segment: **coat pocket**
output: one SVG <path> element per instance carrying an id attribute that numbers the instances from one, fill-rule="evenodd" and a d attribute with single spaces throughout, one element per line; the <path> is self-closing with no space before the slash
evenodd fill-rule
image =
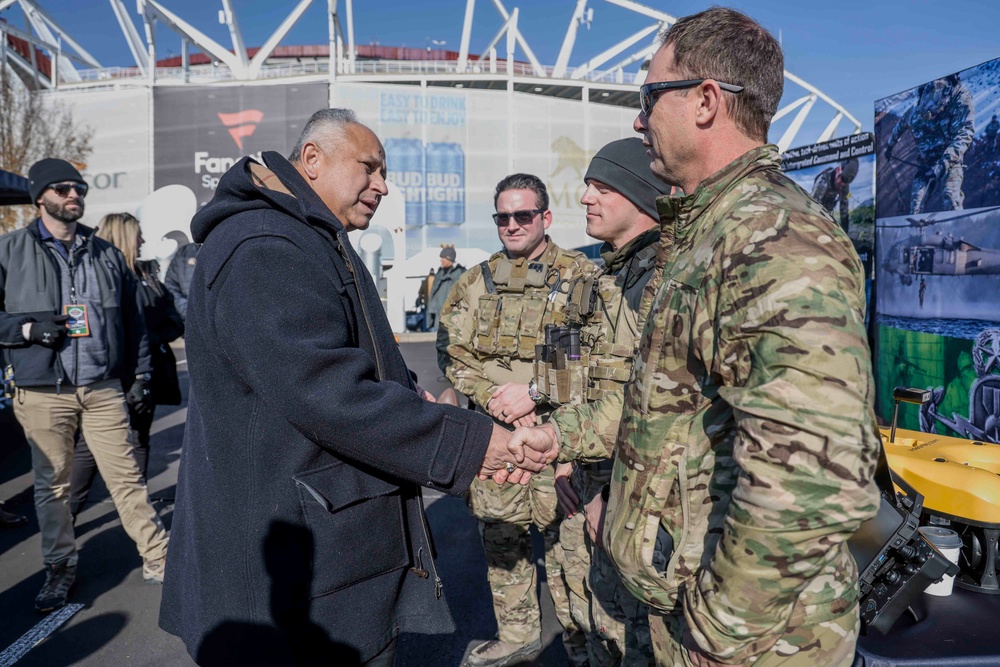
<path id="1" fill-rule="evenodd" d="M 298 489 L 300 506 L 313 537 L 313 574 L 310 589 L 311 597 L 319 597 L 346 587 L 407 566 L 409 562 L 402 498 L 399 485 L 368 474 L 347 464 L 339 463 L 292 476 Z"/>

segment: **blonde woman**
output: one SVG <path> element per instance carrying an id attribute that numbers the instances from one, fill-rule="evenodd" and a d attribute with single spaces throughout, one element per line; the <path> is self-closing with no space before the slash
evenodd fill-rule
<path id="1" fill-rule="evenodd" d="M 128 213 L 107 214 L 100 220 L 97 236 L 110 242 L 123 253 L 126 264 L 137 280 L 137 296 L 144 315 L 153 367 L 152 380 L 153 408 L 141 413 L 128 406 L 131 426 L 136 435 L 135 456 L 144 480 L 148 471 L 150 432 L 156 405 L 176 405 L 182 402 L 174 356 L 168 344 L 183 335 L 184 327 L 183 320 L 175 308 L 172 296 L 157 278 L 158 266 L 155 260 L 143 261 L 138 259 L 144 241 L 138 219 Z M 74 454 L 70 507 L 74 519 L 83 507 L 97 471 L 95 462 L 83 438 L 79 435 Z"/>

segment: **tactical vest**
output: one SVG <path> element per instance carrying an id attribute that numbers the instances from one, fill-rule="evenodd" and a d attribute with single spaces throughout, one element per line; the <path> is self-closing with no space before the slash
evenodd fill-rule
<path id="1" fill-rule="evenodd" d="M 565 323 L 566 286 L 558 267 L 551 267 L 545 262 L 501 257 L 496 262 L 495 269 L 491 270 L 489 262 L 480 264 L 487 290 L 479 299 L 475 341 L 475 351 L 480 355 L 531 361 L 535 355 L 535 348 L 543 339 L 545 325 L 559 326 Z"/>
<path id="2" fill-rule="evenodd" d="M 535 382 L 541 392 L 546 394 L 552 403 L 577 405 L 599 400 L 626 383 L 631 375 L 632 364 L 638 348 L 639 314 L 627 305 L 617 275 L 601 273 L 575 278 L 570 282 L 566 318 L 567 326 L 560 330 L 551 330 L 545 344 L 540 346 L 535 357 Z M 644 269 L 655 264 L 657 243 L 639 250 L 633 261 Z"/>

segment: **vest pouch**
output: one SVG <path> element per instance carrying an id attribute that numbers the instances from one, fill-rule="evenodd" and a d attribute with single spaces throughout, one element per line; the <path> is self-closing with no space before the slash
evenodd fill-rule
<path id="1" fill-rule="evenodd" d="M 552 403 L 578 405 L 584 403 L 586 398 L 587 377 L 587 363 L 583 358 L 574 360 L 566 359 L 563 350 L 558 350 L 559 361 L 549 373 L 550 383 L 552 390 L 550 397 Z"/>
<path id="2" fill-rule="evenodd" d="M 546 312 L 549 302 L 546 295 L 542 293 L 534 292 L 525 294 L 521 299 L 520 321 L 515 324 L 515 332 L 517 336 L 517 356 L 522 359 L 535 359 L 535 346 L 544 343 L 544 329 Z"/>
<path id="3" fill-rule="evenodd" d="M 516 356 L 518 351 L 519 326 L 522 319 L 522 313 L 524 306 L 523 300 L 514 295 L 506 294 L 501 296 L 499 325 L 494 334 L 496 341 L 494 349 L 496 354 L 503 356 Z M 532 359 L 534 355 L 534 343 L 533 341 L 530 353 L 522 358 Z"/>
<path id="4" fill-rule="evenodd" d="M 589 360 L 587 395 L 589 401 L 599 400 L 630 380 L 635 353 L 634 346 L 601 342 L 596 345 Z"/>
<path id="5" fill-rule="evenodd" d="M 495 293 L 487 293 L 479 297 L 478 306 L 478 316 L 476 326 L 476 333 L 475 348 L 478 353 L 491 355 L 497 353 L 497 340 L 493 333 L 498 331 L 500 324 L 501 296 Z"/>

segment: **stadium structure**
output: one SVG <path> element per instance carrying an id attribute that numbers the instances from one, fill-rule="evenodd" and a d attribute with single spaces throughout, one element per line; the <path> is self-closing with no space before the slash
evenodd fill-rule
<path id="1" fill-rule="evenodd" d="M 566 0 L 567 25 L 555 64 L 540 63 L 519 25 L 531 20 L 531 6 L 509 8 L 500 0 L 466 1 L 459 51 L 367 45 L 356 43 L 352 0 L 300 0 L 261 46 L 246 47 L 232 0 L 222 0 L 218 19 L 228 27 L 232 48 L 220 44 L 157 0 L 136 0 L 136 14 L 130 14 L 122 0 L 108 0 L 135 65 L 104 67 L 36 0 L 0 0 L 0 61 L 19 83 L 72 110 L 77 123 L 92 130 L 93 151 L 83 170 L 92 187 L 86 219 L 92 223 L 108 211 L 138 211 L 147 241 L 144 255 L 164 260 L 189 239 L 188 223 L 195 210 L 210 199 L 221 175 L 241 157 L 267 150 L 288 151 L 311 112 L 325 106 L 351 107 L 377 133 L 386 147 L 390 189 L 368 231 L 352 237 L 382 288 L 390 320 L 397 331 L 402 330 L 405 307 L 414 302 L 418 283 L 436 263 L 441 244 L 455 245 L 463 265 L 475 264 L 498 246 L 491 218 L 493 187 L 503 175 L 519 171 L 539 174 L 549 187 L 554 221 L 550 234 L 564 248 L 591 245 L 579 203 L 589 157 L 608 141 L 628 136 L 638 107 L 637 86 L 642 82 L 659 33 L 677 18 L 631 0 Z M 771 131 L 781 149 L 833 138 L 842 124 L 847 134 L 861 132 L 861 122 L 818 88 L 786 70 L 786 91 Z M 600 4 L 612 4 L 641 16 L 646 26 L 586 60 L 573 57 L 579 28 L 599 27 L 593 7 Z M 315 21 L 322 8 L 328 26 L 328 43 L 302 46 L 281 44 L 290 30 L 301 21 Z M 474 23 L 483 15 L 500 29 L 477 53 L 470 50 Z M 831 119 L 818 137 L 799 137 L 809 114 Z M 25 30 L 13 26 L 17 13 L 24 14 Z M 180 40 L 180 56 L 163 52 Z"/>

